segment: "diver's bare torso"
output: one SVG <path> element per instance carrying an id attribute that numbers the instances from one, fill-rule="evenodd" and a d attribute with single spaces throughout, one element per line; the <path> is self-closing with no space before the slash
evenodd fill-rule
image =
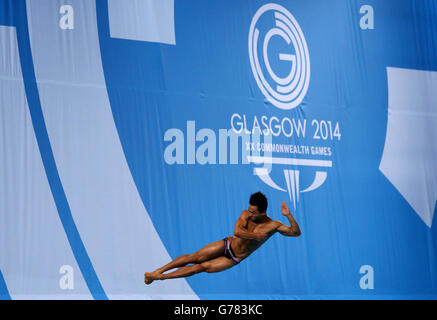
<path id="1" fill-rule="evenodd" d="M 231 247 L 236 257 L 242 260 L 246 258 L 253 252 L 257 249 L 274 234 L 276 233 L 279 222 L 270 219 L 267 215 L 258 221 L 253 221 L 248 219 L 245 226 L 242 226 L 249 232 L 254 232 L 264 234 L 262 238 L 258 240 L 250 239 L 246 239 L 235 236 L 235 235 L 228 237 L 231 243 Z"/>

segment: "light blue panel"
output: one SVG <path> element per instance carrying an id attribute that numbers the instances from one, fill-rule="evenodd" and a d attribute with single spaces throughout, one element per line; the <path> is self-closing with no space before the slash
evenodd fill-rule
<path id="1" fill-rule="evenodd" d="M 2 159 L 0 166 L 0 266 L 12 299 L 88 299 L 92 298 L 77 265 L 64 232 L 52 197 L 36 140 L 28 108 L 21 71 L 15 28 L 0 26 L 0 33 L 0 74 L 0 125 L 0 152 Z M 60 274 L 60 268 L 65 265 L 70 266 L 73 275 L 72 282 L 73 290 L 61 289 L 60 282 L 64 274 Z"/>
<path id="2" fill-rule="evenodd" d="M 389 98 L 387 135 L 380 167 L 381 171 L 399 191 L 429 228 L 431 228 L 437 199 L 437 147 L 435 143 L 437 139 L 437 94 L 435 90 L 437 86 L 437 72 L 396 68 L 387 68 Z"/>
<path id="3" fill-rule="evenodd" d="M 176 45 L 174 17 L 174 0 L 108 0 L 108 8 L 110 27 L 110 31 L 111 37 L 132 40 L 151 42 L 156 42 Z"/>

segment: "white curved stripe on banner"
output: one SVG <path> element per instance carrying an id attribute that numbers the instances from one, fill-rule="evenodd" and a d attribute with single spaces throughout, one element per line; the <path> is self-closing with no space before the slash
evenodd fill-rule
<path id="1" fill-rule="evenodd" d="M 67 2 L 74 10 L 74 29 L 64 29 L 59 26 L 59 21 L 62 16 L 58 11 L 65 1 L 37 0 L 27 0 L 27 11 L 32 54 L 42 109 L 60 178 L 75 222 L 97 275 L 107 296 L 111 299 L 198 299 L 185 279 L 157 282 L 150 286 L 144 284 L 144 272 L 153 270 L 171 260 L 142 202 L 126 161 L 112 115 L 102 67 L 97 26 L 95 1 L 85 0 L 72 0 Z"/>
<path id="2" fill-rule="evenodd" d="M 431 228 L 437 199 L 437 170 L 436 166 L 437 152 L 437 96 L 436 92 L 437 82 L 437 72 L 389 67 L 387 67 L 388 94 L 389 100 L 386 140 L 379 169 L 402 195 L 428 227 Z"/>
<path id="3" fill-rule="evenodd" d="M 27 102 L 20 61 L 15 27 L 0 26 L 0 154 L 2 158 L 0 164 L 0 267 L 12 299 L 93 299 L 81 274 L 62 226 L 47 179 L 37 143 Z"/>

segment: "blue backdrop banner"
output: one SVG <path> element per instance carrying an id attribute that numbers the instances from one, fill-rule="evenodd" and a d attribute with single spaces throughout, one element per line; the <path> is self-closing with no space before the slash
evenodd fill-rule
<path id="1" fill-rule="evenodd" d="M 258 0 L 0 0 L 0 299 L 437 299 L 437 227 L 435 221 L 437 182 L 437 0 L 336 1 Z M 210 243 L 234 235 L 234 226 L 242 211 L 248 208 L 250 194 L 260 190 L 268 197 L 268 217 L 289 224 L 281 214 L 281 201 L 286 202 L 303 233 L 298 237 L 286 237 L 278 233 L 240 264 L 220 273 L 202 273 L 189 277 L 144 284 L 144 273 L 157 269 L 181 255 L 193 253 Z"/>

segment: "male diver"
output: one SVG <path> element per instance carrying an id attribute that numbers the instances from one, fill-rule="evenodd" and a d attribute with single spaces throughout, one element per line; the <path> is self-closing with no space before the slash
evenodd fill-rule
<path id="1" fill-rule="evenodd" d="M 250 196 L 248 211 L 244 209 L 235 225 L 234 235 L 219 241 L 213 242 L 204 247 L 195 253 L 182 255 L 160 268 L 152 272 L 146 272 L 144 282 L 149 285 L 155 280 L 161 280 L 186 277 L 203 272 L 211 273 L 223 271 L 236 265 L 246 258 L 263 244 L 268 239 L 277 232 L 285 236 L 292 237 L 300 236 L 301 232 L 298 224 L 290 212 L 285 202 L 281 202 L 281 213 L 288 219 L 290 226 L 285 225 L 268 217 L 266 212 L 268 204 L 267 198 L 260 192 L 256 192 Z M 175 268 L 180 268 L 172 272 L 166 273 L 165 272 Z"/>

